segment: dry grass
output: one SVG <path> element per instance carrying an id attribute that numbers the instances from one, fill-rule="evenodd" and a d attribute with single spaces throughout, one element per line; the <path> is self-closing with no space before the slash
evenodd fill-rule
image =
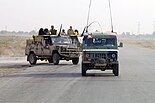
<path id="1" fill-rule="evenodd" d="M 125 44 L 123 45 L 127 44 L 140 46 L 146 48 L 154 49 L 155 51 L 155 40 L 119 40 Z"/>
<path id="2" fill-rule="evenodd" d="M 3 56 L 1 55 L 6 56 L 24 56 L 25 47 L 26 43 L 26 39 L 28 39 L 28 37 L 16 36 L 0 36 L 0 56 Z"/>

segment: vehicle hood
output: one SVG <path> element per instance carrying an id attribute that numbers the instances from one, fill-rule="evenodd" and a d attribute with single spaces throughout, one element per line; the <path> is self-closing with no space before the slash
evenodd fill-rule
<path id="1" fill-rule="evenodd" d="M 75 45 L 55 45 L 57 46 L 67 48 L 75 48 L 76 50 L 77 46 Z"/>

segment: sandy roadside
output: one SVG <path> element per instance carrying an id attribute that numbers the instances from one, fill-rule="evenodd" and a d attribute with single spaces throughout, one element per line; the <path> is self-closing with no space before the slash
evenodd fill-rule
<path id="1" fill-rule="evenodd" d="M 136 40 L 126 39 L 122 39 L 118 41 L 123 42 L 124 45 L 133 45 L 141 47 L 150 49 L 155 50 L 155 40 Z"/>
<path id="2" fill-rule="evenodd" d="M 25 48 L 26 44 L 26 40 L 32 37 L 17 36 L 4 36 L 0 35 L 0 56 L 3 56 L 1 55 L 6 56 L 16 56 L 14 57 L 24 56 Z"/>

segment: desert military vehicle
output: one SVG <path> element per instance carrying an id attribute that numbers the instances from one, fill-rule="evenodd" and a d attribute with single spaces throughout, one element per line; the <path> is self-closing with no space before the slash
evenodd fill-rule
<path id="1" fill-rule="evenodd" d="M 49 63 L 53 63 L 54 65 L 58 65 L 60 60 L 68 60 L 66 61 L 72 60 L 72 63 L 76 65 L 77 63 L 78 65 L 80 53 L 79 52 L 79 48 L 75 45 L 71 43 L 71 39 L 69 37 L 65 36 L 62 37 L 62 36 L 43 35 L 39 35 L 37 36 L 33 36 L 33 39 L 31 40 L 27 40 L 25 51 L 25 55 L 27 55 L 27 61 L 29 61 L 29 63 L 33 65 L 36 64 L 37 60 L 48 60 Z"/>
<path id="2" fill-rule="evenodd" d="M 119 69 L 118 52 L 117 38 L 116 34 L 112 34 L 95 33 L 91 33 L 93 34 L 88 34 L 84 36 L 83 41 L 83 47 L 82 54 L 83 52 L 82 59 L 82 66 L 81 73 L 82 71 L 82 76 L 86 76 L 86 71 L 89 70 L 101 70 L 103 71 L 108 70 L 112 70 L 114 75 L 117 76 L 119 75 Z"/>

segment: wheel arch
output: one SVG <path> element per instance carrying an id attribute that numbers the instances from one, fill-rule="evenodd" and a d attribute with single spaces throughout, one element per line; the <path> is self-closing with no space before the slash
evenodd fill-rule
<path id="1" fill-rule="evenodd" d="M 59 52 L 57 50 L 53 50 L 52 55 L 52 57 L 54 53 L 56 53 L 60 56 Z"/>

